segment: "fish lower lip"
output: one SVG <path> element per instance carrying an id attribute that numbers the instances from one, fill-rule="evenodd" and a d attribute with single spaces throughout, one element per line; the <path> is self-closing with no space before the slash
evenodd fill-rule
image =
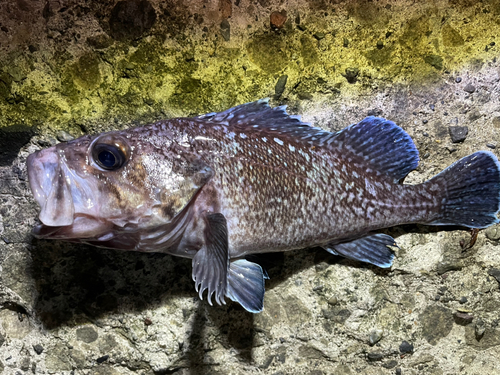
<path id="1" fill-rule="evenodd" d="M 38 224 L 33 228 L 32 232 L 33 236 L 40 239 L 45 238 L 58 231 L 61 227 L 53 227 L 47 226 L 43 224 Z"/>

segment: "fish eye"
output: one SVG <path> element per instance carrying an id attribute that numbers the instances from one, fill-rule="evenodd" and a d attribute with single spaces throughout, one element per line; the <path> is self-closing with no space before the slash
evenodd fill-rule
<path id="1" fill-rule="evenodd" d="M 109 136 L 104 137 L 104 139 L 96 139 L 93 144 L 91 154 L 93 162 L 99 167 L 104 170 L 111 171 L 117 170 L 124 166 L 128 160 L 129 156 L 128 148 L 124 142 L 119 139 L 115 139 Z"/>

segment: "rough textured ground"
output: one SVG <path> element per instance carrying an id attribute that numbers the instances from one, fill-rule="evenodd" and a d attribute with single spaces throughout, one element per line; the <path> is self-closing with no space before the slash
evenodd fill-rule
<path id="1" fill-rule="evenodd" d="M 134 0 L 116 3 L 93 0 L 2 0 L 0 6 L 0 373 L 6 374 L 312 374 L 500 374 L 500 260 L 500 227 L 481 231 L 474 247 L 463 250 L 460 244 L 469 242 L 468 232 L 454 228 L 401 227 L 389 230 L 401 247 L 392 270 L 387 271 L 334 257 L 317 248 L 268 257 L 269 275 L 264 312 L 253 316 L 234 304 L 213 308 L 195 298 L 189 261 L 162 255 L 127 253 L 32 239 L 29 232 L 37 218 L 37 207 L 28 190 L 25 162 L 29 153 L 68 138 L 147 123 L 157 119 L 215 111 L 269 96 L 273 105 L 288 104 L 290 111 L 323 128 L 338 130 L 373 113 L 396 121 L 413 137 L 422 157 L 420 167 L 407 178 L 408 183 L 422 182 L 461 157 L 478 150 L 498 152 L 500 128 L 500 63 L 497 59 L 500 30 L 500 1 L 457 0 L 425 2 L 403 1 Z M 464 141 L 452 144 L 450 126 L 468 126 L 468 133 Z M 271 12 L 286 11 L 287 20 L 279 30 L 270 27 Z"/>

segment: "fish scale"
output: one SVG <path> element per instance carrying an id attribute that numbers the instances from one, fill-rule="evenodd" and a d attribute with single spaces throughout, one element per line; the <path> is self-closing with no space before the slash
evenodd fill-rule
<path id="1" fill-rule="evenodd" d="M 171 119 L 138 128 L 87 136 L 34 153 L 28 157 L 28 171 L 31 189 L 41 208 L 39 224 L 33 230 L 37 238 L 82 242 L 101 247 L 148 252 L 161 252 L 192 259 L 192 278 L 201 299 L 206 294 L 209 303 L 224 304 L 226 297 L 240 304 L 251 313 L 263 310 L 266 274 L 260 265 L 246 258 L 254 254 L 319 246 L 333 254 L 387 268 L 393 264 L 395 239 L 376 230 L 402 224 L 457 225 L 472 228 L 483 228 L 498 222 L 497 215 L 500 208 L 500 164 L 492 152 L 479 151 L 458 161 L 428 181 L 417 185 L 402 184 L 403 179 L 419 164 L 418 152 L 408 133 L 391 121 L 375 117 L 369 117 L 336 133 L 313 127 L 286 113 L 285 107 L 270 108 L 266 99 L 194 118 Z"/>

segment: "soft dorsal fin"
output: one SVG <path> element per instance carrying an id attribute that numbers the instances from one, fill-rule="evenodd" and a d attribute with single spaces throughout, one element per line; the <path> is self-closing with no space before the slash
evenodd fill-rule
<path id="1" fill-rule="evenodd" d="M 331 147 L 336 147 L 341 149 L 343 155 L 353 154 L 363 159 L 374 170 L 393 179 L 396 184 L 418 166 L 419 158 L 419 153 L 411 137 L 400 127 L 393 122 L 385 119 L 370 116 L 358 123 L 349 126 L 339 132 L 330 140 L 326 143 L 331 143 Z"/>

